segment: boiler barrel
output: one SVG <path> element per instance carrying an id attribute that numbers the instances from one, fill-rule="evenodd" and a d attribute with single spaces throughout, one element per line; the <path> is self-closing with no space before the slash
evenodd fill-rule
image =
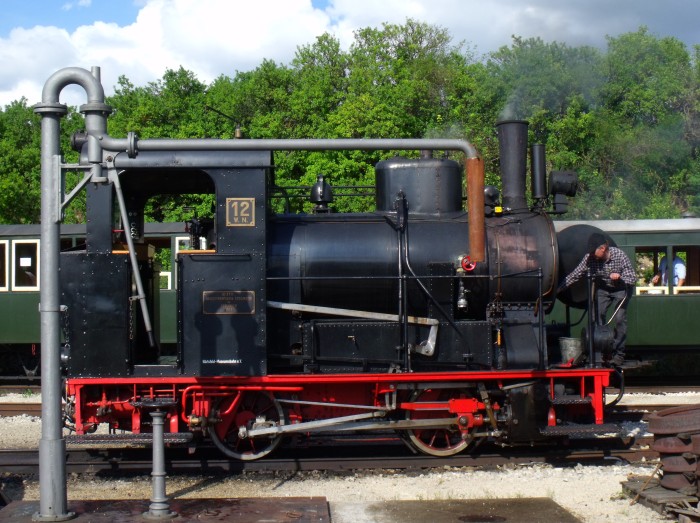
<path id="1" fill-rule="evenodd" d="M 278 218 L 270 225 L 271 235 L 268 244 L 268 298 L 272 300 L 313 305 L 393 313 L 397 312 L 399 266 L 397 233 L 381 213 L 368 215 L 334 215 Z M 506 218 L 491 218 L 487 220 L 487 263 L 481 263 L 468 275 L 475 276 L 467 281 L 471 316 L 482 317 L 488 302 L 498 298 L 505 302 L 535 302 L 539 290 L 538 269 L 542 268 L 542 290 L 552 298 L 557 280 L 557 251 L 556 236 L 549 218 L 537 213 L 514 220 Z M 469 252 L 468 225 L 465 214 L 459 213 L 447 219 L 409 220 L 408 231 L 409 263 L 417 276 L 452 274 L 459 258 Z M 416 285 L 409 284 L 409 314 L 427 315 L 428 301 Z M 439 301 L 452 300 L 453 296 L 435 296 Z M 426 287 L 431 288 L 426 278 Z"/>
<path id="2" fill-rule="evenodd" d="M 276 220 L 271 229 L 271 237 L 268 243 L 268 299 L 323 306 L 383 312 L 396 314 L 397 306 L 399 265 L 397 232 L 382 214 L 366 215 L 334 215 L 323 217 L 292 217 Z M 428 220 L 409 220 L 408 231 L 409 261 L 417 276 L 427 276 L 437 263 L 443 265 L 442 271 L 450 270 L 459 256 L 469 252 L 468 225 L 463 212 L 450 221 Z M 424 296 L 411 284 L 412 291 L 409 297 L 409 314 L 426 315 L 427 305 Z M 289 276 L 289 282 L 274 279 Z"/>

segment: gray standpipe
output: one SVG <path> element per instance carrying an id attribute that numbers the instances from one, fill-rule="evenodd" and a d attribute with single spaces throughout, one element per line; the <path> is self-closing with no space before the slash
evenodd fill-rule
<path id="1" fill-rule="evenodd" d="M 34 111 L 42 116 L 41 129 L 41 223 L 40 278 L 41 370 L 42 413 L 42 430 L 39 448 L 40 482 L 40 511 L 32 516 L 34 521 L 65 521 L 75 516 L 67 510 L 67 497 L 65 479 L 65 442 L 62 432 L 62 388 L 60 370 L 60 296 L 59 292 L 60 212 L 61 177 L 60 166 L 54 159 L 60 154 L 60 118 L 66 114 L 67 108 L 58 101 L 60 91 L 69 84 L 79 84 L 87 91 L 89 107 L 85 124 L 95 132 L 105 131 L 106 117 L 101 110 L 99 115 L 93 111 L 98 107 L 104 109 L 104 93 L 99 77 L 99 68 L 93 68 L 92 73 L 79 68 L 66 68 L 57 72 L 47 80 L 42 93 L 42 102 L 34 106 Z M 101 156 L 99 143 L 94 142 L 89 153 L 91 161 Z"/>

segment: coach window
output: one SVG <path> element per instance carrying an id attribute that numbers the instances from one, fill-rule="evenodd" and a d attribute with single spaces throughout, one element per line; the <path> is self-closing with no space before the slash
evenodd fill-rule
<path id="1" fill-rule="evenodd" d="M 698 264 L 700 252 L 700 248 L 692 246 L 681 246 L 675 247 L 659 246 L 657 247 L 639 247 L 635 249 L 638 281 L 636 291 L 637 295 L 659 295 L 700 293 L 700 265 Z M 654 276 L 660 273 L 662 259 L 668 255 L 678 259 L 677 263 L 682 265 L 685 272 L 685 277 L 682 285 L 677 285 L 676 281 L 672 281 L 670 286 L 662 281 L 654 281 Z"/>
<path id="2" fill-rule="evenodd" d="M 39 240 L 18 240 L 12 242 L 12 289 L 18 291 L 35 291 L 39 290 Z"/>
<path id="3" fill-rule="evenodd" d="M 683 261 L 685 265 L 686 277 L 683 286 L 677 287 L 673 290 L 674 294 L 696 294 L 700 293 L 700 247 L 693 246 L 678 247 L 678 255 Z"/>
<path id="4" fill-rule="evenodd" d="M 9 267 L 8 258 L 9 254 L 8 249 L 8 240 L 0 240 L 0 291 L 8 291 L 8 277 Z"/>

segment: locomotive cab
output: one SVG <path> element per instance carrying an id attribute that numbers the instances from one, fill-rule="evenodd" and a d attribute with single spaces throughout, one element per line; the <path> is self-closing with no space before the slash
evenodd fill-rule
<path id="1" fill-rule="evenodd" d="M 196 155 L 176 159 L 171 155 L 143 153 L 136 162 L 125 157 L 123 164 L 118 156 L 114 162 L 121 170 L 121 184 L 130 223 L 115 228 L 131 236 L 139 266 L 147 313 L 138 304 L 134 284 L 135 276 L 122 241 L 115 245 L 114 219 L 117 196 L 110 185 L 92 187 L 87 195 L 91 216 L 87 229 L 87 250 L 62 253 L 61 264 L 64 302 L 66 306 L 67 370 L 70 375 L 83 376 L 126 375 L 141 376 L 192 375 L 258 375 L 266 373 L 265 337 L 260 325 L 265 324 L 265 222 L 266 180 L 271 161 L 269 152 L 208 155 L 206 161 Z M 144 207 L 150 198 L 194 193 L 215 195 L 216 201 L 214 226 L 210 244 L 215 249 L 193 249 L 181 251 L 177 257 L 177 304 L 176 317 L 178 338 L 174 354 L 163 352 L 159 338 L 158 268 L 154 260 L 152 247 L 144 239 Z M 81 329 L 87 320 L 104 325 L 104 332 Z M 178 166 L 174 168 L 151 169 L 154 164 Z"/>

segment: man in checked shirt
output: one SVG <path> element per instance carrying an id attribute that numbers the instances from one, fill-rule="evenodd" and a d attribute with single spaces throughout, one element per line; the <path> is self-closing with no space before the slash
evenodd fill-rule
<path id="1" fill-rule="evenodd" d="M 607 241 L 603 235 L 594 232 L 589 239 L 588 243 L 589 253 L 585 255 L 578 265 L 565 279 L 559 289 L 560 292 L 586 276 L 590 266 L 593 277 L 599 324 L 604 325 L 608 323 L 607 315 L 610 308 L 615 321 L 613 352 L 611 364 L 618 367 L 624 363 L 625 346 L 627 326 L 626 310 L 633 292 L 636 279 L 635 272 L 631 262 L 627 255 L 619 248 L 609 246 Z"/>

